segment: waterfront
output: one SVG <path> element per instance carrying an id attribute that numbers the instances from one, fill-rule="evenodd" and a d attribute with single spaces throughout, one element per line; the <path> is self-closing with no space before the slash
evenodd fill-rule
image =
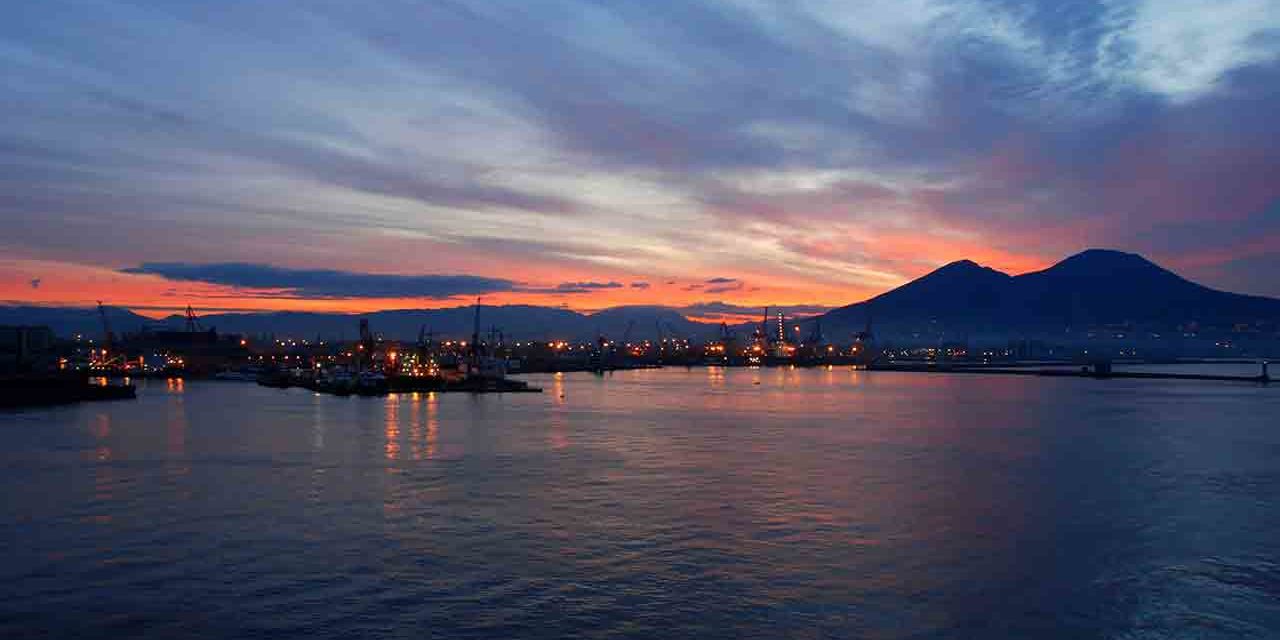
<path id="1" fill-rule="evenodd" d="M 529 376 L 546 393 L 525 395 L 399 394 L 381 398 L 340 398 L 233 383 L 144 380 L 136 401 L 0 413 L 0 527 L 0 634 L 245 637 L 567 637 L 1131 637 L 1264 638 L 1280 634 L 1280 428 L 1280 388 L 1243 384 L 931 375 L 827 369 L 693 369 Z"/>

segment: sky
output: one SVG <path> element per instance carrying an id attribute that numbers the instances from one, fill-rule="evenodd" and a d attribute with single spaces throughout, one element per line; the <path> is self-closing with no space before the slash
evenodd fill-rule
<path id="1" fill-rule="evenodd" d="M 779 303 L 813 311 L 863 300 L 954 260 L 969 259 L 1014 274 L 1037 270 L 1090 246 L 1138 252 L 1205 285 L 1279 297 L 1280 293 L 1280 0 L 1121 0 L 1024 2 L 961 0 L 404 1 L 244 0 L 85 1 L 42 0 L 9 6 L 0 36 L 0 303 L 83 305 L 99 300 L 158 316 L 190 304 L 205 311 L 282 309 L 339 311 L 452 306 L 475 300 L 595 309 L 624 304 L 658 304 L 725 313 Z"/>

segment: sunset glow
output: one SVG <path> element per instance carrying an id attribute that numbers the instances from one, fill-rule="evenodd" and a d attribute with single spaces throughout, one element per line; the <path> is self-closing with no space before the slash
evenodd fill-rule
<path id="1" fill-rule="evenodd" d="M 156 317 L 178 309 L 362 311 L 462 305 L 481 295 L 489 304 L 534 304 L 592 310 L 619 305 L 840 306 L 878 294 L 954 260 L 968 259 L 1014 274 L 1037 270 L 1086 247 L 1103 246 L 1141 253 L 1214 287 L 1280 296 L 1280 212 L 1280 137 L 1276 124 L 1280 13 L 1269 1 L 1215 2 L 1213 11 L 1163 11 L 1151 0 L 1094 7 L 921 1 L 798 4 L 794 7 L 747 2 L 669 7 L 671 15 L 638 6 L 563 5 L 524 11 L 427 3 L 368 12 L 353 5 L 244 4 L 209 10 L 200 2 L 153 4 L 40 2 L 0 29 L 0 66 L 8 85 L 0 113 L 1 301 L 10 304 L 91 305 L 98 299 Z M 339 271 L 352 286 L 316 292 L 289 279 Z M 426 277 L 420 289 L 393 277 L 387 294 L 359 289 L 386 276 Z"/>

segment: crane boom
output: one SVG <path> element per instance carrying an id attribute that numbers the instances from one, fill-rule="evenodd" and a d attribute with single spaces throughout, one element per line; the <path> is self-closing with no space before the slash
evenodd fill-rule
<path id="1" fill-rule="evenodd" d="M 623 335 L 622 342 L 625 346 L 628 341 L 636 322 L 633 318 L 628 323 Z"/>
<path id="2" fill-rule="evenodd" d="M 191 305 L 188 305 L 185 310 L 186 322 L 185 328 L 188 333 L 195 333 L 201 331 L 201 327 L 198 318 Z"/>
<path id="3" fill-rule="evenodd" d="M 112 348 L 113 337 L 105 307 L 103 301 L 99 300 L 97 303 L 103 329 L 103 339 L 105 348 L 108 349 Z"/>
<path id="4" fill-rule="evenodd" d="M 608 370 L 612 364 L 613 356 L 616 352 L 619 344 L 626 346 L 633 329 L 636 321 L 632 318 L 628 323 L 623 335 L 621 342 L 608 343 L 603 336 L 600 337 L 601 361 L 601 370 Z"/>
<path id="5" fill-rule="evenodd" d="M 480 338 L 480 306 L 481 298 L 477 297 L 474 311 L 473 330 L 470 349 L 475 364 L 479 364 L 480 350 L 479 342 Z"/>

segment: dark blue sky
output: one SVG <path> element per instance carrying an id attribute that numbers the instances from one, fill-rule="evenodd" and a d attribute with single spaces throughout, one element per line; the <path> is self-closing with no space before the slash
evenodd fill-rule
<path id="1" fill-rule="evenodd" d="M 1093 245 L 1140 252 L 1207 285 L 1280 296 L 1280 39 L 1280 3 L 1274 0 L 1030 2 L 960 0 L 587 2 L 65 1 L 16 2 L 0 25 L 0 251 L 0 299 L 79 303 L 109 294 L 124 303 L 270 307 L 273 290 L 330 305 L 376 281 L 388 298 L 472 295 L 588 308 L 623 302 L 836 304 L 858 300 L 960 257 L 1020 273 Z M 316 270 L 340 270 L 351 279 L 319 287 Z"/>

